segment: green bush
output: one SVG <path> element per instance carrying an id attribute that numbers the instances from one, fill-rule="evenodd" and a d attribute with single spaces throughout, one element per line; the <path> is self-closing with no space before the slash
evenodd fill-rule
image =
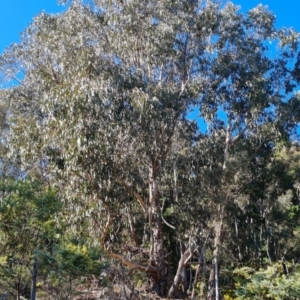
<path id="1" fill-rule="evenodd" d="M 236 296 L 235 300 L 261 300 L 265 299 L 280 300 L 293 300 L 300 299 L 300 267 L 297 265 L 276 263 L 271 266 L 269 266 L 265 269 L 261 269 L 258 271 L 248 267 L 244 267 L 239 269 L 234 270 L 235 287 L 234 294 Z"/>
<path id="2" fill-rule="evenodd" d="M 88 282 L 93 276 L 97 277 L 106 266 L 106 261 L 104 263 L 102 250 L 98 247 L 90 247 L 84 242 L 77 243 L 73 241 L 69 241 L 56 245 L 53 254 L 51 255 L 47 252 L 39 253 L 40 263 L 40 267 L 42 271 L 46 276 L 46 279 L 41 287 L 42 292 L 47 294 L 49 299 L 72 299 L 77 294 L 78 286 L 82 283 L 86 281 Z"/>

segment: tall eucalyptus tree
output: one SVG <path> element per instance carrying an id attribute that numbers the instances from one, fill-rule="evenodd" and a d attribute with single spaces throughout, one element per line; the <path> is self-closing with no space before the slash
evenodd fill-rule
<path id="1" fill-rule="evenodd" d="M 293 114 L 287 109 L 290 104 L 289 95 L 297 85 L 297 78 L 293 77 L 297 63 L 297 51 L 299 34 L 291 29 L 287 30 L 276 30 L 274 26 L 275 16 L 265 7 L 259 6 L 249 11 L 246 15 L 238 14 L 238 8 L 229 2 L 221 13 L 222 17 L 219 23 L 219 34 L 215 44 L 214 53 L 210 70 L 211 88 L 207 89 L 200 105 L 200 113 L 208 123 L 208 136 L 215 136 L 215 142 L 219 147 L 219 155 L 211 157 L 210 169 L 212 169 L 216 181 L 211 193 L 217 214 L 213 219 L 214 235 L 214 262 L 210 278 L 210 299 L 218 299 L 218 278 L 220 254 L 225 235 L 226 217 L 229 213 L 228 209 L 236 202 L 241 191 L 249 186 L 253 179 L 249 174 L 253 160 L 259 159 L 263 149 L 273 147 L 278 141 L 288 138 L 291 129 L 295 129 L 295 124 L 291 119 Z M 267 42 L 277 46 L 277 53 L 275 58 L 269 56 Z M 289 118 L 283 118 L 287 110 L 290 114 Z"/>
<path id="2" fill-rule="evenodd" d="M 20 44 L 11 46 L 0 58 L 1 68 L 8 81 L 18 79 L 20 84 L 10 89 L 7 99 L 13 108 L 10 142 L 11 151 L 20 157 L 25 168 L 38 165 L 46 178 L 60 189 L 62 197 L 68 202 L 69 219 L 79 231 L 87 221 L 92 233 L 111 255 L 133 269 L 148 273 L 152 280 L 151 287 L 160 295 L 166 294 L 168 286 L 165 226 L 167 222 L 163 216 L 165 199 L 169 209 L 173 204 L 179 208 L 185 206 L 191 213 L 196 206 L 201 211 L 202 206 L 197 197 L 201 194 L 220 210 L 214 221 L 215 235 L 215 258 L 218 263 L 221 235 L 226 206 L 230 199 L 231 183 L 240 167 L 234 167 L 231 158 L 239 149 L 243 141 L 273 128 L 277 134 L 278 107 L 285 108 L 282 102 L 282 89 L 293 90 L 293 77 L 298 77 L 287 67 L 294 61 L 298 35 L 293 31 L 277 31 L 274 27 L 274 16 L 263 7 L 259 7 L 243 16 L 231 2 L 222 7 L 218 1 L 189 1 L 157 0 L 149 1 L 97 0 L 87 5 L 75 0 L 68 10 L 60 15 L 40 14 L 24 33 Z M 191 106 L 200 108 L 201 114 L 209 124 L 208 134 L 195 137 L 195 129 L 187 117 Z M 268 59 L 266 41 L 278 41 L 285 46 L 276 59 Z M 182 221 L 187 232 L 195 228 L 198 216 L 191 214 L 192 222 L 186 222 L 187 213 L 178 214 L 175 226 L 180 227 Z M 125 250 L 131 253 L 141 253 L 148 258 L 137 261 L 121 255 Z M 200 169 L 186 170 L 186 165 L 179 162 L 180 155 L 183 162 L 189 160 Z M 228 117 L 225 121 L 218 119 L 217 109 L 222 109 Z M 178 287 L 177 278 L 171 287 L 169 296 L 175 295 Z M 186 181 L 196 183 L 192 188 L 187 189 Z M 218 297 L 218 289 L 212 288 L 211 295 Z M 259 143 L 267 142 L 266 134 Z M 215 176 L 206 177 L 209 172 Z M 211 280 L 213 287 L 217 283 Z M 178 139 L 180 131 L 182 140 Z"/>

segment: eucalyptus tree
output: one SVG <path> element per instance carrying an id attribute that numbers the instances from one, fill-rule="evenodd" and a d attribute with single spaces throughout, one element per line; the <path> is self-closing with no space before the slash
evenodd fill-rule
<path id="1" fill-rule="evenodd" d="M 46 159 L 45 164 L 55 166 L 51 169 L 55 174 L 56 183 L 62 187 L 68 200 L 75 210 L 82 205 L 87 215 L 95 211 L 103 232 L 101 239 L 104 245 L 115 211 L 131 204 L 132 198 L 136 198 L 145 219 L 149 223 L 150 241 L 149 266 L 132 266 L 151 274 L 158 292 L 164 295 L 166 287 L 165 256 L 160 205 L 159 175 L 170 151 L 174 130 L 190 105 L 201 94 L 206 78 L 204 74 L 208 61 L 205 53 L 209 43 L 210 31 L 199 31 L 197 27 L 215 23 L 217 19 L 210 16 L 217 13 L 218 6 L 214 3 L 204 6 L 192 1 L 171 5 L 167 1 L 147 2 L 117 2 L 113 5 L 103 0 L 101 9 L 97 10 L 74 3 L 66 13 L 60 16 L 40 15 L 24 35 L 22 44 L 13 46 L 2 58 L 4 67 L 26 72 L 22 84 L 12 90 L 10 100 L 20 113 L 14 120 L 11 142 L 23 158 L 24 165 Z M 28 127 L 26 133 L 23 132 L 24 124 Z M 22 140 L 17 137 L 22 131 Z M 112 257 L 121 257 L 112 253 Z"/>
<path id="2" fill-rule="evenodd" d="M 217 39 L 214 50 L 215 55 L 212 59 L 211 74 L 212 88 L 205 90 L 200 107 L 200 113 L 208 123 L 208 136 L 218 136 L 219 155 L 212 158 L 213 162 L 209 164 L 217 181 L 210 194 L 215 204 L 217 214 L 213 219 L 215 235 L 213 255 L 214 263 L 210 278 L 210 298 L 219 298 L 218 291 L 218 283 L 219 261 L 226 230 L 226 217 L 230 215 L 228 208 L 238 201 L 239 194 L 253 182 L 251 175 L 251 167 L 254 161 L 260 159 L 263 154 L 262 149 L 273 148 L 277 142 L 288 138 L 290 133 L 295 127 L 294 117 L 297 113 L 293 114 L 289 108 L 294 97 L 291 93 L 296 86 L 298 78 L 293 75 L 297 67 L 297 51 L 299 34 L 292 29 L 276 30 L 274 26 L 275 16 L 261 5 L 251 10 L 245 15 L 237 13 L 238 7 L 228 3 L 224 8 L 219 25 L 220 34 Z M 275 58 L 269 56 L 267 42 L 277 46 L 277 53 Z"/>
<path id="3" fill-rule="evenodd" d="M 37 165 L 45 179 L 57 186 L 68 205 L 66 216 L 78 231 L 89 228 L 90 232 L 111 255 L 133 269 L 148 273 L 152 280 L 151 287 L 163 296 L 167 290 L 167 264 L 165 226 L 180 228 L 178 240 L 185 232 L 197 234 L 197 215 L 190 213 L 191 221 L 187 220 L 189 212 L 203 212 L 199 195 L 219 211 L 211 222 L 215 230 L 215 258 L 218 262 L 226 204 L 232 200 L 231 182 L 241 168 L 230 159 L 243 148 L 243 141 L 262 134 L 258 147 L 268 141 L 269 126 L 277 132 L 277 108 L 281 105 L 283 86 L 291 93 L 293 86 L 293 72 L 287 68 L 295 56 L 297 34 L 293 31 L 277 31 L 274 27 L 274 16 L 263 7 L 258 7 L 245 15 L 238 13 L 237 8 L 230 3 L 222 7 L 218 1 L 183 1 L 161 0 L 148 1 L 98 0 L 86 5 L 74 0 L 68 11 L 60 15 L 40 14 L 24 33 L 20 44 L 11 46 L 0 59 L 1 69 L 8 81 L 18 79 L 20 84 L 10 89 L 6 98 L 12 106 L 10 145 L 11 152 L 20 157 L 25 171 Z M 191 106 L 200 108 L 201 114 L 209 124 L 208 134 L 195 137 L 195 129 L 187 117 Z M 268 59 L 266 41 L 278 41 L 285 47 L 276 59 Z M 176 224 L 169 224 L 162 214 L 172 210 L 172 205 L 177 209 Z M 217 109 L 222 109 L 228 117 L 226 121 L 218 119 Z M 169 293 L 172 297 L 177 291 L 178 283 L 176 277 Z M 139 260 L 129 259 L 139 252 L 147 257 Z M 187 170 L 187 165 L 199 167 Z M 191 247 L 186 256 L 192 256 Z M 126 258 L 121 254 L 129 251 Z"/>
<path id="4" fill-rule="evenodd" d="M 10 128 L 10 120 L 9 120 L 11 112 L 9 104 L 6 100 L 6 98 L 8 91 L 7 89 L 2 89 L 0 92 L 0 175 L 1 179 L 5 177 L 13 177 L 17 178 L 21 175 L 21 171 L 19 167 L 18 159 L 11 155 L 7 142 L 8 137 Z"/>

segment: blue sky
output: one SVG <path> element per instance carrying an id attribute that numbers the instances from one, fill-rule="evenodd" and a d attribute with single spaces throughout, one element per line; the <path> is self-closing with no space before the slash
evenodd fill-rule
<path id="1" fill-rule="evenodd" d="M 57 13 L 63 11 L 65 7 L 57 5 L 57 0 L 0 0 L 0 53 L 2 53 L 4 49 L 12 43 L 20 41 L 20 33 L 29 25 L 33 18 L 43 10 L 49 13 Z M 293 27 L 300 32 L 300 20 L 299 16 L 300 8 L 300 0 L 286 0 L 282 1 L 278 0 L 234 0 L 231 2 L 242 6 L 242 10 L 245 11 L 252 8 L 261 3 L 264 5 L 268 5 L 270 9 L 274 12 L 277 18 L 277 23 L 278 27 Z"/>
<path id="2" fill-rule="evenodd" d="M 56 13 L 60 12 L 64 10 L 64 6 L 57 5 L 57 0 L 0 0 L 0 53 L 2 53 L 4 49 L 12 43 L 20 42 L 20 33 L 30 24 L 34 17 L 44 10 L 49 13 Z"/>

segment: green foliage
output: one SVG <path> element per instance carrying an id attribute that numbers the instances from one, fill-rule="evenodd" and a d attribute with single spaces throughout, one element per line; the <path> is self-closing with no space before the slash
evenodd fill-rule
<path id="1" fill-rule="evenodd" d="M 59 214 L 62 209 L 62 203 L 58 198 L 55 189 L 42 185 L 39 181 L 28 178 L 21 180 L 5 179 L 0 182 L 0 189 L 2 197 L 0 204 L 0 249 L 1 253 L 0 262 L 0 285 L 10 291 L 14 290 L 22 295 L 27 296 L 30 289 L 32 262 L 35 254 L 38 261 L 38 272 L 40 277 L 47 277 L 48 287 L 50 286 L 57 292 L 62 289 L 67 289 L 67 295 L 71 295 L 74 291 L 72 285 L 74 281 L 82 276 L 86 276 L 99 275 L 101 270 L 106 266 L 103 260 L 103 255 L 99 247 L 93 247 L 81 242 L 63 242 L 66 238 L 66 228 L 62 222 L 58 222 Z M 57 300 L 62 294 L 56 294 Z M 42 289 L 47 287 L 41 286 Z"/>
<path id="2" fill-rule="evenodd" d="M 56 238 L 59 232 L 57 225 L 54 221 L 55 216 L 61 209 L 61 202 L 57 199 L 55 190 L 44 186 L 38 181 L 29 178 L 22 180 L 15 180 L 7 178 L 0 181 L 0 191 L 1 195 L 0 208 L 0 250 L 1 256 L 0 283 L 10 291 L 14 290 L 21 294 L 28 293 L 31 277 L 31 269 L 34 255 L 38 249 L 46 249 L 46 245 Z"/>
<path id="3" fill-rule="evenodd" d="M 56 269 L 57 268 L 63 277 L 66 275 L 74 278 L 82 276 L 93 275 L 99 275 L 101 270 L 105 267 L 105 263 L 100 260 L 103 254 L 99 247 L 88 247 L 85 245 L 76 244 L 72 243 L 61 245 L 55 248 L 55 253 L 54 257 Z M 56 272 L 54 276 L 57 276 Z"/>
<path id="4" fill-rule="evenodd" d="M 274 300 L 294 300 L 299 299 L 300 291 L 300 270 L 299 266 L 286 263 L 284 264 L 277 263 L 267 267 L 266 269 L 260 269 L 259 271 L 246 267 L 234 270 L 235 286 L 234 294 L 237 297 L 236 300 L 250 300 L 254 299 L 259 300 L 267 299 Z"/>
<path id="5" fill-rule="evenodd" d="M 50 294 L 53 299 L 68 299 L 77 294 L 76 293 L 77 287 L 82 280 L 85 282 L 94 277 L 97 277 L 104 268 L 107 268 L 107 262 L 100 248 L 89 246 L 81 240 L 80 244 L 74 240 L 57 244 L 54 248 L 53 254 L 43 251 L 39 252 L 39 263 L 42 275 L 47 278 L 41 284 L 42 293 Z"/>

